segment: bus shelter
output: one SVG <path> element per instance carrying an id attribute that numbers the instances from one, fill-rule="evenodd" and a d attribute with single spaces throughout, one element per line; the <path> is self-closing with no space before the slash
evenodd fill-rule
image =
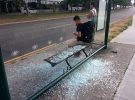
<path id="1" fill-rule="evenodd" d="M 69 60 L 68 62 L 68 59 L 74 55 L 74 53 L 69 54 L 69 55 L 61 60 L 61 61 L 52 62 L 50 61 L 54 59 L 54 57 L 58 56 L 58 54 L 52 55 L 50 58 L 50 60 L 46 59 L 43 59 L 44 63 L 49 63 L 51 67 L 50 68 L 52 71 L 54 67 L 54 66 L 62 62 L 64 62 L 67 64 L 66 71 L 64 70 L 66 69 L 61 69 L 63 72 L 54 79 L 51 80 L 50 79 L 52 78 L 48 77 L 49 82 L 45 85 L 43 86 L 32 94 L 27 97 L 28 100 L 33 100 L 39 97 L 44 93 L 46 92 L 56 84 L 60 81 L 67 76 L 85 62 L 96 54 L 100 51 L 106 49 L 107 49 L 108 42 L 109 26 L 110 22 L 111 6 L 111 0 L 98 0 L 97 7 L 97 12 L 98 12 L 96 29 L 95 38 L 93 43 L 91 44 L 93 45 L 92 52 L 91 51 L 88 55 L 89 50 L 84 50 L 88 47 L 83 46 L 80 50 L 77 51 L 82 52 L 83 52 L 85 57 L 84 59 L 78 62 L 74 65 L 71 65 Z M 67 23 L 70 22 L 62 18 L 61 23 L 55 19 L 49 20 L 46 21 L 47 25 L 45 25 L 42 23 L 38 26 L 40 26 L 40 29 L 44 29 L 45 34 L 46 33 L 50 32 L 54 34 L 56 34 L 57 31 L 60 31 L 60 33 L 57 33 L 55 40 L 60 40 L 56 42 L 60 43 L 64 43 L 63 42 L 68 40 L 71 39 L 72 35 L 70 38 L 69 34 L 70 30 L 74 30 L 73 23 L 70 23 L 70 25 Z M 12 98 L 12 91 L 8 91 L 10 90 L 10 85 L 8 82 L 8 76 L 6 70 L 6 63 L 5 65 L 6 60 L 5 53 L 3 50 L 6 50 L 1 42 L 0 55 L 0 98 L 3 100 L 11 100 Z M 33 36 L 35 45 L 31 45 L 34 50 L 38 48 L 39 44 L 42 48 L 42 45 L 40 45 L 41 41 L 44 41 L 42 38 L 40 42 L 35 39 L 40 38 L 38 35 Z M 47 38 L 48 40 L 48 45 L 52 44 L 54 37 L 50 37 L 50 35 L 49 34 Z M 89 20 L 84 17 L 86 16 L 81 16 L 82 21 L 85 22 Z M 17 51 L 13 51 L 12 54 L 14 55 L 18 53 Z M 73 18 L 69 16 L 68 20 Z M 68 34 L 64 34 L 64 33 L 68 31 Z M 20 26 L 15 27 L 18 28 L 22 26 Z M 21 46 L 19 47 L 23 48 L 26 46 L 22 47 Z M 31 31 L 35 29 L 30 29 Z M 62 53 L 63 53 L 63 51 L 59 52 Z M 17 38 L 18 36 L 14 37 Z M 47 81 L 47 78 L 46 80 L 43 81 Z M 39 24 L 38 21 L 37 24 Z M 29 66 L 29 65 L 30 64 L 26 65 Z M 52 26 L 54 25 L 55 27 Z M 66 37 L 65 39 L 63 38 Z M 16 48 L 15 44 L 14 45 Z M 34 58 L 37 59 L 39 58 Z M 38 64 L 37 67 L 38 69 Z M 58 20 L 60 20 L 59 18 Z M 54 23 L 55 21 L 55 25 Z M 30 24 L 29 22 L 28 24 Z M 13 32 L 15 32 L 14 30 Z M 61 66 L 63 66 L 62 64 Z M 53 72 L 55 72 L 54 70 Z M 16 74 L 15 72 L 14 74 Z M 13 79 L 12 81 L 14 81 Z M 37 81 L 39 81 L 38 79 Z M 64 25 L 61 25 L 62 24 Z M 68 24 L 68 27 L 67 25 Z M 71 29 L 68 29 L 69 28 Z M 64 52 L 65 54 L 65 51 Z M 12 71 L 11 72 L 12 74 Z"/>

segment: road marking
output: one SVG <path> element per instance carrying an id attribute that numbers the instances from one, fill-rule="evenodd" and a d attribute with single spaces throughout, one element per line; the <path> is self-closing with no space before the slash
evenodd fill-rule
<path id="1" fill-rule="evenodd" d="M 54 43 L 54 44 L 47 46 L 46 46 L 42 48 L 31 52 L 23 55 L 21 56 L 19 56 L 10 60 L 5 61 L 4 64 L 8 64 L 14 61 L 18 60 L 22 58 L 26 57 L 30 56 L 29 57 L 37 53 L 38 52 L 49 49 L 49 48 L 62 44 L 60 43 Z M 67 40 L 61 43 L 63 44 L 70 41 L 74 40 L 75 39 L 71 39 Z"/>
<path id="2" fill-rule="evenodd" d="M 73 24 L 66 24 L 64 25 L 60 25 L 55 27 L 47 28 L 47 30 L 49 30 L 59 28 L 69 26 Z"/>
<path id="3" fill-rule="evenodd" d="M 31 52 L 23 55 L 21 56 L 19 56 L 10 60 L 5 61 L 4 64 L 7 64 L 13 61 L 18 60 L 25 57 L 34 55 L 35 54 L 38 52 L 49 49 L 50 48 L 56 45 L 56 43 L 53 44 L 48 46 L 46 46 L 42 48 Z"/>

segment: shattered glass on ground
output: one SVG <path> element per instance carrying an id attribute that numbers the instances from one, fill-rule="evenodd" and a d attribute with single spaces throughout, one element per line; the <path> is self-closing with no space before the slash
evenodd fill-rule
<path id="1" fill-rule="evenodd" d="M 58 87 L 58 92 L 59 91 L 61 91 L 61 90 L 59 90 L 61 88 L 62 90 L 62 94 L 58 96 L 57 100 L 78 100 L 79 96 L 80 94 L 81 96 L 82 92 L 84 93 L 89 91 L 89 89 L 87 89 L 89 86 L 99 84 L 99 82 L 103 82 L 106 81 L 102 79 L 105 77 L 109 77 L 112 73 L 111 72 L 110 66 L 112 66 L 112 63 L 109 61 L 105 61 L 101 59 L 90 59 L 90 60 L 83 64 L 80 68 L 73 72 L 70 76 L 63 80 L 60 84 L 56 85 L 57 89 Z M 55 95 L 54 90 L 52 94 L 51 92 L 52 97 L 48 96 L 50 97 L 45 96 L 45 100 L 54 100 L 51 98 Z M 91 83 L 94 83 L 89 80 L 95 81 L 95 83 L 93 84 Z M 81 95 L 79 92 L 77 91 L 81 91 Z M 112 86 L 111 88 L 113 88 Z"/>
<path id="2" fill-rule="evenodd" d="M 98 53 L 95 57 L 90 59 L 73 72 L 52 88 L 46 93 L 39 98 L 39 100 L 112 100 L 114 94 L 116 90 L 119 83 L 124 75 L 125 72 L 127 68 L 129 62 L 132 57 L 132 55 L 135 50 L 133 47 L 134 46 L 126 45 L 110 44 L 110 47 L 106 50 L 104 52 Z M 6 64 L 6 69 L 11 96 L 12 100 L 24 100 L 55 79 L 59 76 L 63 74 L 63 69 L 67 67 L 66 63 L 64 62 L 57 66 L 52 68 L 50 64 L 44 62 L 43 59 L 46 57 L 54 55 L 56 51 L 60 51 L 66 47 L 59 46 L 61 47 L 55 48 L 56 49 L 46 51 L 37 55 L 35 55 L 26 59 L 10 64 Z M 78 62 L 82 60 L 85 56 L 83 53 L 80 58 L 72 58 L 69 60 L 72 64 L 73 65 Z M 115 54 L 110 51 L 115 50 L 119 53 Z M 121 50 L 125 50 L 122 53 Z"/>
<path id="3" fill-rule="evenodd" d="M 39 98 L 39 100 L 112 100 L 116 91 L 118 86 L 122 79 L 129 63 L 135 50 L 134 47 L 128 45 L 114 44 L 116 43 L 110 45 L 112 46 L 108 48 L 108 50 L 96 55 L 97 56 L 91 59 L 90 59 L 81 66 L 71 74 L 67 77 L 61 82 L 55 86 L 46 93 Z M 119 53 L 117 54 L 111 52 L 112 50 L 115 50 Z M 125 51 L 122 52 L 120 51 L 124 49 Z M 130 51 L 128 48 L 130 47 Z"/>
<path id="4" fill-rule="evenodd" d="M 95 80 L 96 78 L 97 82 L 100 81 L 104 81 L 102 80 L 104 76 L 105 77 L 109 77 L 107 76 L 111 75 L 110 68 L 109 70 L 108 66 L 111 66 L 111 62 L 107 62 L 103 61 L 100 59 L 91 59 L 88 61 L 82 66 L 84 68 L 80 68 L 71 75 L 70 79 L 69 79 L 65 82 L 63 82 L 65 87 L 69 89 L 64 93 L 66 94 L 66 98 L 70 98 L 70 100 L 76 100 L 77 97 L 74 95 L 76 95 L 76 91 L 80 91 L 78 90 L 82 88 L 82 87 L 86 87 L 92 83 L 88 82 L 91 80 Z M 82 92 L 88 91 L 86 88 L 85 91 Z"/>

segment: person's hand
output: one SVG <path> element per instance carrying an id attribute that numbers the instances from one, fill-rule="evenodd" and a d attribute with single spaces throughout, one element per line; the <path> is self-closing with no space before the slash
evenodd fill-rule
<path id="1" fill-rule="evenodd" d="M 90 15 L 88 13 L 86 17 L 89 19 L 90 17 Z"/>
<path id="2" fill-rule="evenodd" d="M 92 16 L 92 12 L 88 12 L 90 13 L 86 14 L 86 17 L 89 18 Z"/>
<path id="3" fill-rule="evenodd" d="M 86 14 L 86 17 L 89 18 L 89 14 Z"/>
<path id="4" fill-rule="evenodd" d="M 73 32 L 73 33 L 76 37 L 78 35 L 77 32 Z"/>

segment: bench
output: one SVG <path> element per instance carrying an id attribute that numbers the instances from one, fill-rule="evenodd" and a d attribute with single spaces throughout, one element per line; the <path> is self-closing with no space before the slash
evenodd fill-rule
<path id="1" fill-rule="evenodd" d="M 91 50 L 88 54 L 87 54 L 85 50 L 85 49 L 90 47 L 92 51 L 92 44 L 90 43 L 86 45 L 76 45 L 67 49 L 63 51 L 58 53 L 58 54 L 52 56 L 46 59 L 43 60 L 47 62 L 50 64 L 51 64 L 52 67 L 54 67 L 59 64 L 65 61 L 68 66 L 67 69 L 68 70 L 72 69 L 72 67 L 69 62 L 68 59 L 76 54 L 80 52 L 83 52 L 87 58 L 92 52 Z"/>

